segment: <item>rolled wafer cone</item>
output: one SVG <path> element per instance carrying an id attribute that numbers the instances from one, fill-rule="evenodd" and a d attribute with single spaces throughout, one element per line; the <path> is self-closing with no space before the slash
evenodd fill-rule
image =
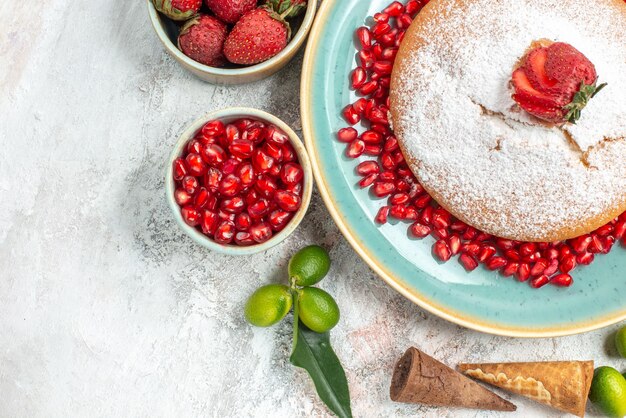
<path id="1" fill-rule="evenodd" d="M 408 349 L 395 366 L 390 392 L 391 400 L 399 402 L 416 403 L 434 406 L 445 406 L 504 411 L 514 411 L 516 406 L 452 369 L 413 347 Z"/>
<path id="2" fill-rule="evenodd" d="M 535 362 L 513 363 L 471 364 L 460 364 L 459 369 L 466 375 L 555 408 L 584 418 L 587 399 L 594 371 L 594 361 L 564 361 L 562 362 Z"/>

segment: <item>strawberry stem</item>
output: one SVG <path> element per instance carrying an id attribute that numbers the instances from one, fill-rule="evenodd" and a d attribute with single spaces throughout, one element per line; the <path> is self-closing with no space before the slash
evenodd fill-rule
<path id="1" fill-rule="evenodd" d="M 571 103 L 570 103 L 562 108 L 567 111 L 565 118 L 569 123 L 575 124 L 581 116 L 581 112 L 591 99 L 608 84 L 604 83 L 598 86 L 595 84 L 587 85 L 582 81 L 579 90 L 575 95 Z"/>
<path id="2" fill-rule="evenodd" d="M 281 19 L 285 19 L 292 11 L 295 7 L 296 6 L 294 2 L 287 10 L 286 10 L 281 14 L 280 15 Z"/>

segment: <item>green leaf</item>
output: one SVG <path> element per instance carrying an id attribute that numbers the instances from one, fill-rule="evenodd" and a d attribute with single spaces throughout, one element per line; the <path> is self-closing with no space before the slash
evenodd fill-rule
<path id="1" fill-rule="evenodd" d="M 319 334 L 311 331 L 298 320 L 298 330 L 297 341 L 290 359 L 291 364 L 306 369 L 314 383 L 320 399 L 340 418 L 352 418 L 348 384 L 344 371 L 339 360 L 331 347 L 328 333 Z"/>

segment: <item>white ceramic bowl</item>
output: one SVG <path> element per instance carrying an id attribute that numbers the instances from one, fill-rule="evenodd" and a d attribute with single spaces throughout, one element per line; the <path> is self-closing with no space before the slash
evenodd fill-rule
<path id="1" fill-rule="evenodd" d="M 248 255 L 264 251 L 278 244 L 291 234 L 298 226 L 304 217 L 310 203 L 313 185 L 313 179 L 311 166 L 307 152 L 302 142 L 293 130 L 281 120 L 267 112 L 250 108 L 236 107 L 219 110 L 209 113 L 192 123 L 183 133 L 178 140 L 169 158 L 165 175 L 166 197 L 175 219 L 180 228 L 197 243 L 211 250 L 230 255 Z M 182 217 L 180 207 L 176 202 L 174 196 L 175 185 L 173 175 L 173 162 L 182 155 L 185 146 L 208 121 L 219 119 L 225 123 L 241 118 L 250 118 L 268 122 L 275 125 L 287 134 L 296 153 L 300 164 L 304 172 L 301 207 L 283 230 L 275 234 L 266 242 L 249 246 L 225 245 L 216 242 L 185 222 Z"/>
<path id="2" fill-rule="evenodd" d="M 302 21 L 293 33 L 292 37 L 285 49 L 275 56 L 264 62 L 252 66 L 236 68 L 222 68 L 212 67 L 199 63 L 188 57 L 179 50 L 176 44 L 176 25 L 166 17 L 157 12 L 151 0 L 146 0 L 151 23 L 159 39 L 169 54 L 183 67 L 205 81 L 216 84 L 241 84 L 256 81 L 268 77 L 281 69 L 293 58 L 305 41 L 313 22 L 317 7 L 317 0 L 309 0 L 304 16 L 296 18 L 294 22 Z"/>

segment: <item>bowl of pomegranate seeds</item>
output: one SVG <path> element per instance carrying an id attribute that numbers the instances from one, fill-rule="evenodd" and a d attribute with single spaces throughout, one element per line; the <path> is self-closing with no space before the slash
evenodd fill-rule
<path id="1" fill-rule="evenodd" d="M 245 255 L 264 251 L 278 244 L 296 229 L 306 213 L 312 193 L 313 179 L 308 155 L 301 141 L 291 128 L 275 116 L 259 110 L 246 108 L 229 108 L 210 113 L 196 121 L 181 135 L 170 157 L 166 173 L 166 190 L 168 202 L 179 225 L 197 243 L 212 250 L 232 255 Z"/>
<path id="2" fill-rule="evenodd" d="M 167 51 L 183 67 L 205 81 L 220 84 L 238 84 L 256 81 L 272 75 L 286 65 L 294 56 L 303 44 L 312 25 L 317 7 L 317 1 L 301 0 L 147 0 L 150 19 L 159 39 Z"/>

